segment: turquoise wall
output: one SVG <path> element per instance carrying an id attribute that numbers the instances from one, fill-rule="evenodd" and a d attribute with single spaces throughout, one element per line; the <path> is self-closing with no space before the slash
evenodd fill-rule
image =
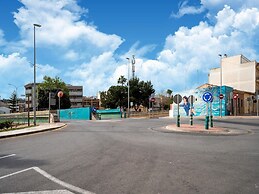
<path id="1" fill-rule="evenodd" d="M 66 109 L 60 110 L 60 118 L 61 122 L 63 120 L 91 120 L 91 109 L 90 107 L 87 107 L 83 108 L 76 108 Z"/>
<path id="2" fill-rule="evenodd" d="M 105 110 L 97 110 L 96 113 L 97 114 L 101 117 L 99 117 L 101 120 L 106 119 L 118 119 L 122 117 L 122 113 L 121 113 L 120 109 L 107 109 Z"/>

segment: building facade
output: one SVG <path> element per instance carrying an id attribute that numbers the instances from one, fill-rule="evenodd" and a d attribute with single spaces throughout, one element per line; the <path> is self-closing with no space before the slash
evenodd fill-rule
<path id="1" fill-rule="evenodd" d="M 33 83 L 29 83 L 24 86 L 25 88 L 25 110 L 28 110 L 28 108 L 31 110 L 33 110 L 33 103 L 34 105 L 33 96 L 33 92 L 34 90 Z M 38 101 L 37 92 L 36 93 L 36 111 L 38 106 Z M 36 91 L 37 91 L 37 87 L 39 84 L 40 83 L 36 83 Z"/>
<path id="2" fill-rule="evenodd" d="M 221 59 L 222 73 L 222 85 L 230 86 L 231 87 L 237 90 L 252 93 L 256 93 L 259 89 L 259 64 L 255 60 L 251 61 L 244 56 L 242 55 L 238 55 L 236 56 L 226 57 Z M 219 68 L 215 68 L 210 70 L 209 76 L 208 81 L 209 79 L 209 84 L 218 85 L 220 85 L 220 66 Z"/>
<path id="3" fill-rule="evenodd" d="M 96 97 L 93 96 L 89 97 L 84 96 L 83 99 L 83 107 L 92 107 L 99 108 L 100 106 L 100 100 Z"/>
<path id="4" fill-rule="evenodd" d="M 67 85 L 67 87 L 69 91 L 69 97 L 71 104 L 71 108 L 77 108 L 82 107 L 83 90 L 83 86 L 79 86 Z M 33 83 L 29 83 L 24 86 L 25 88 L 25 97 L 26 95 L 25 104 L 25 110 L 28 110 L 28 106 L 30 110 L 33 110 L 33 102 L 34 104 L 33 97 Z M 37 104 L 36 105 L 36 111 L 38 105 L 37 98 L 36 100 Z M 38 82 L 36 85 L 36 91 L 39 84 Z M 36 93 L 36 99 L 37 97 L 37 91 Z"/>
<path id="5" fill-rule="evenodd" d="M 83 106 L 83 86 L 79 86 L 67 85 L 67 87 L 69 91 L 69 97 L 71 104 L 71 108 L 79 108 Z"/>
<path id="6" fill-rule="evenodd" d="M 234 89 L 230 94 L 229 98 L 230 104 L 230 108 L 235 115 L 254 115 L 257 111 L 257 100 L 259 93 L 259 64 L 255 60 L 251 61 L 241 54 L 236 56 L 226 57 L 221 59 L 222 74 L 221 76 L 221 68 L 215 68 L 210 70 L 209 77 L 208 79 L 210 84 L 219 86 L 221 77 L 222 76 L 222 86 L 228 86 Z M 235 107 L 237 107 L 235 111 Z M 234 95 L 236 98 L 235 100 Z"/>

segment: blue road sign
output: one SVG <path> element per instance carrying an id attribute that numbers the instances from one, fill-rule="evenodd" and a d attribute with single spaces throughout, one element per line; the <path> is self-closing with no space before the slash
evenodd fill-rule
<path id="1" fill-rule="evenodd" d="M 203 101 L 208 102 L 212 102 L 213 101 L 213 97 L 212 93 L 208 92 L 205 92 L 202 97 Z"/>

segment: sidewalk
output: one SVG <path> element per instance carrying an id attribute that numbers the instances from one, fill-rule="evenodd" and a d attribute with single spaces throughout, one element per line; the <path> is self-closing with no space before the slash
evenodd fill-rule
<path id="1" fill-rule="evenodd" d="M 0 139 L 3 138 L 11 137 L 16 136 L 25 135 L 35 133 L 43 132 L 45 131 L 57 129 L 63 127 L 67 125 L 63 123 L 54 123 L 48 124 L 50 123 L 41 123 L 39 126 L 26 128 L 24 129 L 11 130 L 11 131 L 0 132 Z"/>

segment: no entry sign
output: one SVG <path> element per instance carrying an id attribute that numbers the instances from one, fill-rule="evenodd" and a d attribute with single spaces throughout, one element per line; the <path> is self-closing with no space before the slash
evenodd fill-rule
<path id="1" fill-rule="evenodd" d="M 221 93 L 219 96 L 220 99 L 223 99 L 224 97 L 223 93 L 222 95 Z"/>

